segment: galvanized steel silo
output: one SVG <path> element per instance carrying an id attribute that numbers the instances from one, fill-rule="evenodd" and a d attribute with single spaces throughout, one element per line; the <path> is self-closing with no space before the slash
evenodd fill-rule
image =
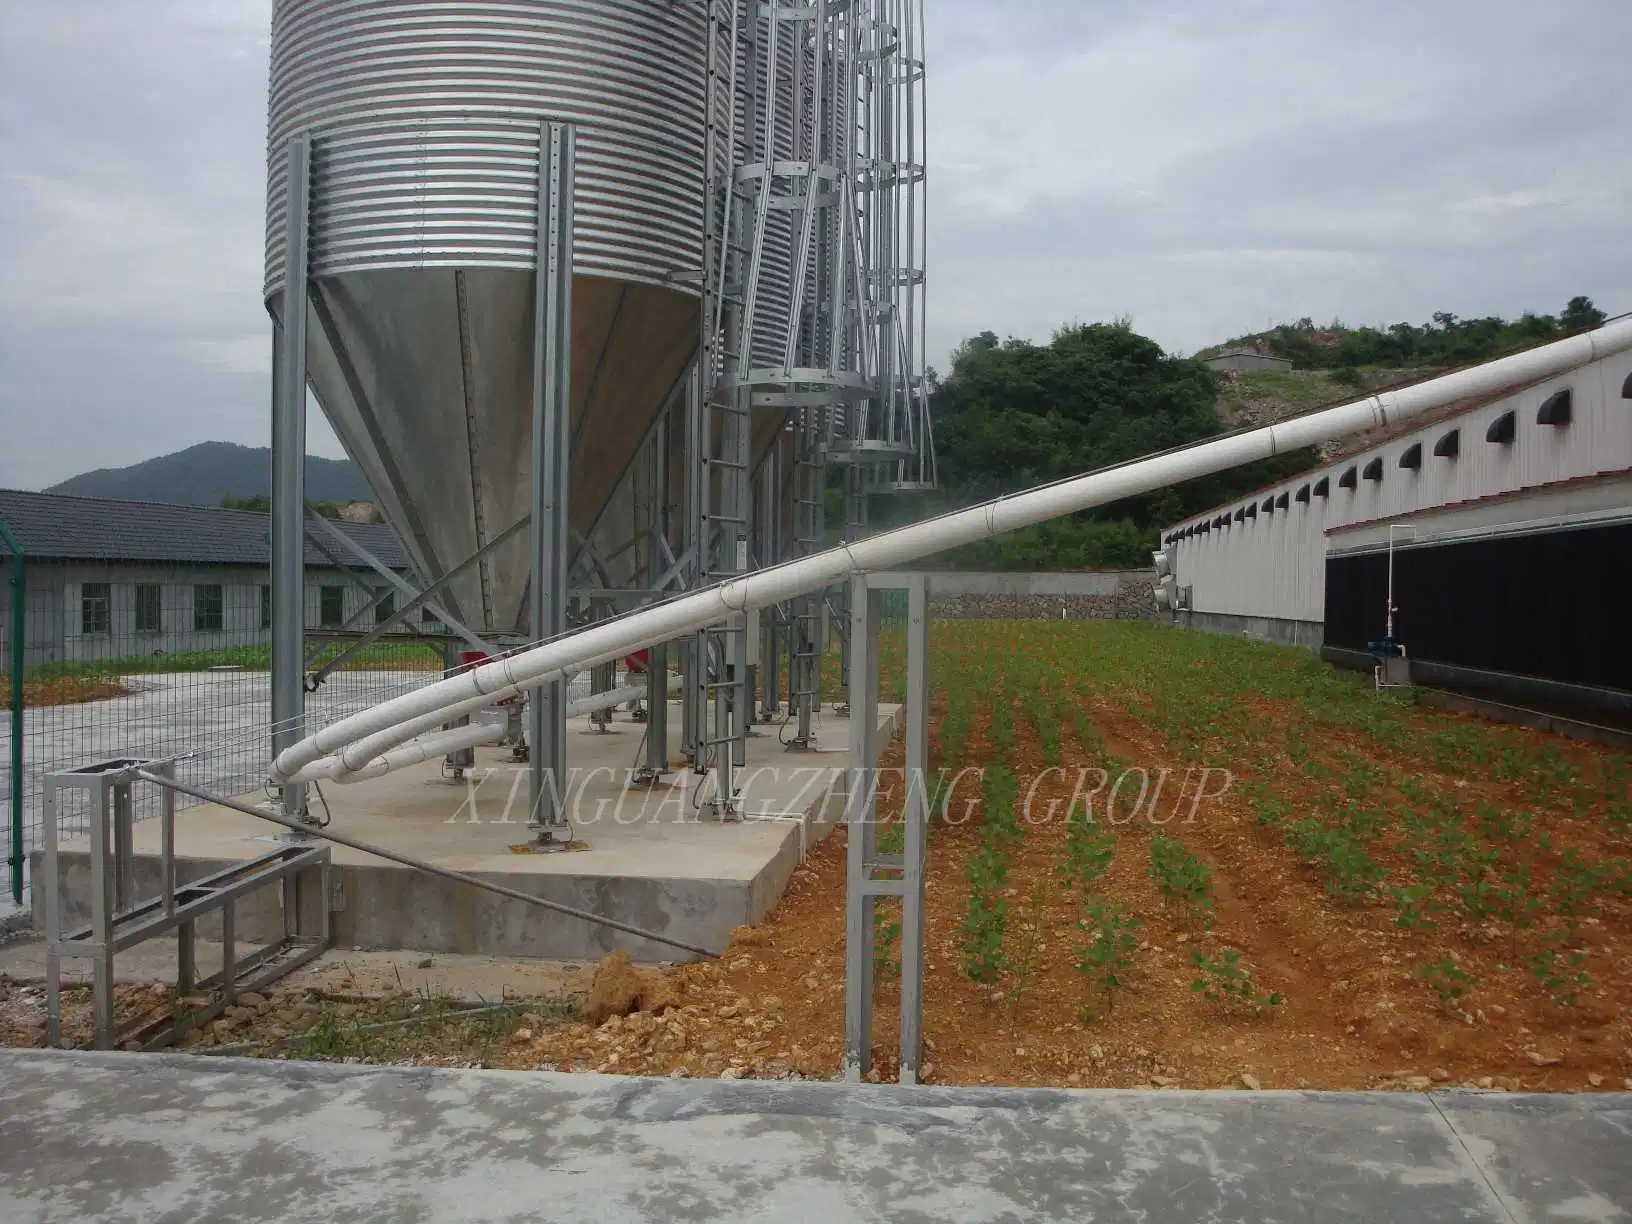
<path id="1" fill-rule="evenodd" d="M 697 280 L 703 263 L 704 21 L 702 6 L 656 0 L 277 0 L 272 29 L 266 298 L 277 310 L 284 276 L 285 149 L 291 133 L 311 133 L 309 371 L 317 399 L 427 577 L 440 576 L 526 514 L 529 510 L 533 291 L 541 120 L 578 124 L 574 241 L 571 524 L 587 536 L 697 344 Z M 450 588 L 456 613 L 472 624 L 501 631 L 521 628 L 529 569 L 523 532 Z"/>

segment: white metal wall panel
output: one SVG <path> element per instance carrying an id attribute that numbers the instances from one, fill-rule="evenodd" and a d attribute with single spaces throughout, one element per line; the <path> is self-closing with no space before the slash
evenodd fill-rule
<path id="1" fill-rule="evenodd" d="M 1632 373 L 1632 353 L 1622 353 L 1534 385 L 1236 501 L 1167 529 L 1174 533 L 1224 514 L 1229 525 L 1168 543 L 1178 586 L 1191 588 L 1191 607 L 1198 612 L 1305 621 L 1324 619 L 1324 573 L 1328 534 L 1354 525 L 1400 520 L 1441 508 L 1555 485 L 1572 479 L 1632 469 L 1632 400 L 1621 397 L 1621 388 Z M 1551 396 L 1567 387 L 1572 393 L 1572 422 L 1563 426 L 1537 424 L 1537 412 Z M 1509 411 L 1515 413 L 1515 438 L 1508 444 L 1488 443 L 1485 436 L 1493 423 Z M 1299 488 L 1329 478 L 1331 495 L 1301 504 L 1293 500 Z M 1452 429 L 1459 430 L 1459 455 L 1453 460 L 1434 456 L 1435 445 Z M 1424 447 L 1420 469 L 1400 468 L 1400 457 L 1416 442 Z M 1265 513 L 1263 501 L 1288 494 L 1288 509 Z M 1366 465 L 1381 457 L 1381 480 L 1364 480 Z M 1355 488 L 1340 488 L 1339 480 L 1352 466 L 1356 474 Z M 1235 511 L 1251 504 L 1257 515 L 1235 523 Z"/>
<path id="2" fill-rule="evenodd" d="M 1616 471 L 1632 468 L 1632 398 L 1624 398 L 1622 392 L 1632 374 L 1632 353 L 1621 353 L 1600 363 L 1600 389 L 1604 410 L 1600 413 L 1578 414 L 1585 428 L 1586 442 L 1607 470 Z"/>

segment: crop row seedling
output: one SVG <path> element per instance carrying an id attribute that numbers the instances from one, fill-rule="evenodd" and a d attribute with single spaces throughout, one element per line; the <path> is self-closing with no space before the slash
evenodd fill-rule
<path id="1" fill-rule="evenodd" d="M 966 876 L 969 892 L 965 917 L 959 931 L 959 947 L 963 955 L 964 972 L 972 981 L 989 984 L 997 982 L 1007 963 L 1003 953 L 1009 908 L 1003 894 L 1007 884 L 1008 855 L 1001 847 L 988 843 L 981 845 L 966 864 Z"/>
<path id="2" fill-rule="evenodd" d="M 1059 766 L 1063 759 L 1060 729 L 1054 717 L 1054 713 L 1041 691 L 1034 688 L 1025 694 L 1025 703 L 1029 720 L 1038 740 L 1045 765 L 1051 767 Z"/>
<path id="3" fill-rule="evenodd" d="M 1227 1011 L 1250 1012 L 1256 1016 L 1285 1002 L 1283 996 L 1276 991 L 1261 995 L 1257 992 L 1249 970 L 1241 961 L 1240 952 L 1225 948 L 1216 959 L 1198 950 L 1191 950 L 1190 959 L 1198 975 L 1191 983 L 1190 989 Z"/>
<path id="4" fill-rule="evenodd" d="M 1576 1002 L 1580 991 L 1592 982 L 1591 974 L 1585 969 L 1586 955 L 1584 951 L 1565 949 L 1552 941 L 1531 959 L 1530 971 L 1554 1005 L 1571 1008 Z"/>
<path id="5" fill-rule="evenodd" d="M 1057 869 L 1062 878 L 1086 897 L 1104 876 L 1114 858 L 1116 837 L 1105 824 L 1092 820 L 1090 811 L 1074 809 L 1068 812 L 1065 859 Z"/>
<path id="6" fill-rule="evenodd" d="M 1461 968 L 1452 958 L 1446 958 L 1420 966 L 1415 975 L 1431 988 L 1442 1005 L 1448 1005 L 1462 998 L 1465 992 L 1478 984 L 1478 979 Z"/>
<path id="7" fill-rule="evenodd" d="M 960 948 L 964 955 L 964 971 L 971 980 L 988 984 L 996 982 L 1009 963 L 1004 952 L 1009 910 L 1002 894 L 1007 884 L 1009 847 L 1019 842 L 1022 835 L 1017 813 L 1018 781 L 1005 766 L 996 765 L 986 768 L 982 780 L 984 816 L 979 849 L 969 861 L 966 872 L 969 891 L 965 919 L 960 931 Z"/>
<path id="8" fill-rule="evenodd" d="M 1133 954 L 1137 946 L 1138 919 L 1128 913 L 1120 903 L 1094 896 L 1085 901 L 1086 916 L 1077 926 L 1089 936 L 1088 942 L 1077 949 L 1076 971 L 1089 981 L 1089 995 L 1082 1008 L 1082 1020 L 1087 1024 L 1101 1014 L 1108 1014 L 1113 1010 L 1116 991 L 1124 984 L 1123 977 L 1131 968 Z"/>
<path id="9" fill-rule="evenodd" d="M 1165 902 L 1179 911 L 1181 923 L 1204 926 L 1210 925 L 1213 900 L 1210 870 L 1180 840 L 1164 835 L 1156 835 L 1152 840 L 1150 848 L 1151 876 L 1157 883 Z"/>

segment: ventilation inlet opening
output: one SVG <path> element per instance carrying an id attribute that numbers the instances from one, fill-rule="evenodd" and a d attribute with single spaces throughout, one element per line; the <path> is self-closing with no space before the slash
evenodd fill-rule
<path id="1" fill-rule="evenodd" d="M 1258 511 L 1256 504 L 1250 504 L 1244 508 L 1245 517 L 1256 519 Z"/>
<path id="2" fill-rule="evenodd" d="M 1486 442 L 1494 444 L 1512 444 L 1516 435 L 1516 412 L 1510 411 L 1496 418 L 1487 429 Z"/>
<path id="3" fill-rule="evenodd" d="M 1632 399 L 1632 374 L 1629 374 L 1622 386 L 1621 394 L 1622 398 L 1628 399 Z"/>
<path id="4" fill-rule="evenodd" d="M 1287 509 L 1289 505 L 1289 497 L 1286 492 L 1282 492 L 1275 500 L 1275 508 L 1283 510 Z"/>
<path id="5" fill-rule="evenodd" d="M 1358 469 L 1352 466 L 1341 475 L 1339 482 L 1339 486 L 1343 488 L 1352 489 L 1356 489 L 1358 481 L 1357 479 Z"/>
<path id="6" fill-rule="evenodd" d="M 1309 503 L 1311 494 L 1310 485 L 1306 483 L 1299 488 L 1295 496 L 1296 501 L 1300 503 Z"/>
<path id="7" fill-rule="evenodd" d="M 1275 500 L 1273 494 L 1261 503 L 1260 508 L 1264 513 L 1273 514 L 1275 509 Z"/>
<path id="8" fill-rule="evenodd" d="M 1570 389 L 1566 388 L 1549 397 L 1539 408 L 1536 420 L 1538 425 L 1561 426 L 1570 424 L 1572 419 L 1572 394 Z"/>
<path id="9" fill-rule="evenodd" d="M 1233 516 L 1233 522 L 1243 522 L 1245 517 L 1245 509 L 1238 509 Z"/>
<path id="10" fill-rule="evenodd" d="M 1329 477 L 1322 477 L 1313 487 L 1313 494 L 1318 497 L 1325 498 L 1329 497 L 1329 492 L 1330 484 Z"/>
<path id="11" fill-rule="evenodd" d="M 1420 469 L 1422 462 L 1423 447 L 1419 441 L 1406 449 L 1402 454 L 1399 461 L 1400 468 L 1408 470 L 1415 470 Z"/>
<path id="12" fill-rule="evenodd" d="M 1211 521 L 1203 521 L 1197 529 L 1202 533 L 1210 533 L 1212 526 Z"/>
<path id="13" fill-rule="evenodd" d="M 1372 459 L 1365 467 L 1362 473 L 1363 479 L 1380 482 L 1383 477 L 1383 458 L 1379 456 Z"/>
<path id="14" fill-rule="evenodd" d="M 1455 459 L 1459 454 L 1460 429 L 1452 429 L 1444 435 L 1436 442 L 1433 453 L 1437 457 Z"/>

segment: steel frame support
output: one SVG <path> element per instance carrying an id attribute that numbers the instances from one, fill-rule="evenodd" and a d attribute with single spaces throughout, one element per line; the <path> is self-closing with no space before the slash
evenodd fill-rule
<path id="1" fill-rule="evenodd" d="M 666 688 L 668 675 L 668 644 L 658 644 L 649 651 L 646 744 L 643 766 L 637 772 L 639 778 L 648 781 L 655 781 L 670 773 L 668 754 L 668 696 Z"/>
<path id="2" fill-rule="evenodd" d="M 93 1047 L 109 1049 L 130 1036 L 144 1049 L 157 1049 L 221 1014 L 241 993 L 262 988 L 321 954 L 329 940 L 329 849 L 310 837 L 178 886 L 175 855 L 175 762 L 119 759 L 47 775 L 44 782 L 44 850 L 41 874 L 45 900 L 47 1045 L 61 1045 L 61 971 L 64 958 L 90 959 L 93 977 Z M 177 938 L 177 992 L 219 989 L 219 997 L 173 1021 L 146 1023 L 133 1033 L 119 1034 L 114 1007 L 114 954 L 175 931 Z M 61 798 L 64 793 L 84 795 L 89 802 L 90 923 L 73 931 L 64 931 L 59 855 Z M 134 786 L 139 780 L 159 783 L 162 789 L 160 870 L 156 896 L 143 900 L 136 895 L 133 838 Z M 284 929 L 280 940 L 240 957 L 237 952 L 233 919 L 236 900 L 280 885 Z M 196 924 L 211 913 L 219 913 L 223 947 L 221 972 L 200 982 L 196 962 Z M 306 828 L 302 821 L 269 816 L 293 830 Z M 316 875 L 318 888 L 301 887 Z"/>
<path id="3" fill-rule="evenodd" d="M 275 323 L 272 397 L 271 598 L 271 752 L 275 756 L 305 735 L 304 578 L 305 512 L 304 464 L 306 433 L 307 365 L 307 321 L 309 288 L 310 140 L 305 132 L 297 132 L 288 139 L 285 254 L 281 324 Z M 304 784 L 284 786 L 280 800 L 286 814 L 299 820 L 307 817 Z"/>
<path id="4" fill-rule="evenodd" d="M 643 579 L 656 596 L 675 560 L 668 543 L 670 475 L 669 446 L 674 398 L 672 394 L 656 427 L 646 472 L 645 505 L 647 523 L 636 539 L 645 539 Z M 670 773 L 668 749 L 668 643 L 658 643 L 648 650 L 645 748 L 643 762 L 629 778 L 632 784 L 657 782 Z"/>
<path id="5" fill-rule="evenodd" d="M 695 585 L 701 586 L 707 542 L 703 514 L 703 483 L 707 475 L 703 449 L 702 434 L 704 366 L 710 350 L 705 346 L 687 379 L 684 409 L 684 457 L 683 554 L 691 562 L 690 571 Z M 694 634 L 678 644 L 683 675 L 681 744 L 683 753 L 696 768 L 702 762 L 702 753 L 699 745 L 706 662 L 697 647 L 698 638 Z M 706 322 L 707 309 L 705 293 L 704 317 Z"/>
<path id="6" fill-rule="evenodd" d="M 473 648 L 488 654 L 498 654 L 498 648 L 489 643 L 448 613 L 445 607 L 434 599 L 435 592 L 472 565 L 476 564 L 531 522 L 529 517 L 521 518 L 428 586 L 417 588 L 378 559 L 366 547 L 320 515 L 311 514 L 308 531 L 314 545 L 349 575 L 351 571 L 317 534 L 320 533 L 353 554 L 408 600 L 377 628 L 377 632 L 352 648 L 347 655 L 362 649 L 378 636 L 422 607 L 429 607 L 439 619 Z M 337 668 L 346 656 L 342 655 L 317 674 L 319 680 Z"/>
<path id="7" fill-rule="evenodd" d="M 532 573 L 530 597 L 531 633 L 534 642 L 556 637 L 567 631 L 568 571 L 570 556 L 568 509 L 570 422 L 575 127 L 569 124 L 546 120 L 540 126 L 532 397 Z M 528 723 L 531 824 L 540 848 L 561 847 L 572 840 L 561 785 L 566 776 L 566 685 L 559 680 L 537 690 L 529 702 Z"/>
<path id="8" fill-rule="evenodd" d="M 901 898 L 900 1083 L 917 1084 L 921 1058 L 924 936 L 923 905 L 928 818 L 928 577 L 922 573 L 861 576 L 852 582 L 850 597 L 852 665 L 850 744 L 846 812 L 848 830 L 844 1078 L 853 1081 L 864 1079 L 871 1069 L 876 901 L 881 897 Z M 880 853 L 877 836 L 879 635 L 881 616 L 880 591 L 904 589 L 908 595 L 907 743 L 904 763 L 903 850 L 898 854 Z"/>
<path id="9" fill-rule="evenodd" d="M 905 751 L 903 901 L 901 932 L 900 1083 L 917 1084 L 921 1057 L 924 948 L 924 895 L 930 804 L 928 732 L 929 699 L 928 607 L 929 581 L 925 574 L 916 574 L 908 581 L 908 660 Z"/>

